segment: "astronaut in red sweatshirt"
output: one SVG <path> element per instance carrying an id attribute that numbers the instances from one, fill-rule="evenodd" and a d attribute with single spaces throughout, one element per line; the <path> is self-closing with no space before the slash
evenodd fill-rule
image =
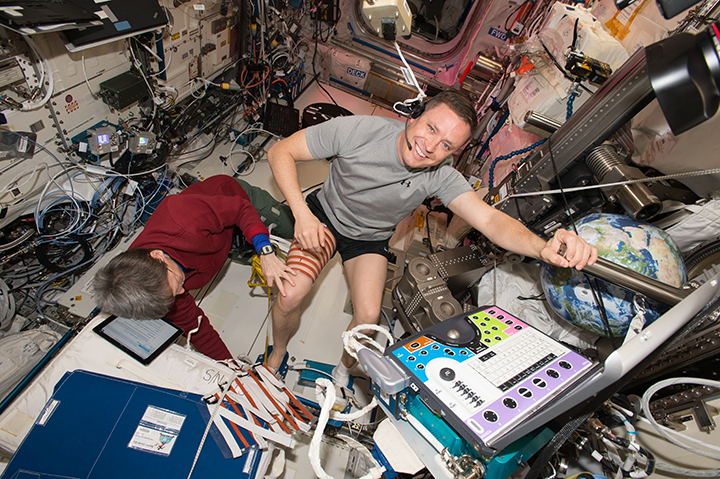
<path id="1" fill-rule="evenodd" d="M 185 334 L 199 327 L 191 336 L 191 342 L 198 351 L 216 360 L 232 359 L 232 355 L 188 290 L 197 290 L 208 284 L 224 264 L 231 247 L 234 227 L 238 227 L 255 248 L 260 258 L 261 268 L 269 286 L 277 285 L 280 294 L 285 294 L 283 280 L 293 285 L 294 271 L 276 256 L 267 230 L 244 190 L 234 178 L 224 175 L 218 175 L 190 186 L 180 193 L 163 199 L 137 238 L 127 251 L 118 255 L 96 274 L 93 285 L 98 305 L 103 312 L 138 319 L 152 319 L 163 317 L 182 328 Z"/>

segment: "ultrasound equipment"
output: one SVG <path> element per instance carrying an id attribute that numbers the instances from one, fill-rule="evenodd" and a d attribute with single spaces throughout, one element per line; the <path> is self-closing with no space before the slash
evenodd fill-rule
<path id="1" fill-rule="evenodd" d="M 368 350 L 359 350 L 358 357 L 372 381 L 371 389 L 387 412 L 398 421 L 412 419 L 411 424 L 421 423 L 421 435 L 429 432 L 453 455 L 468 455 L 491 462 L 529 434 L 542 434 L 544 426 L 570 411 L 584 407 L 591 398 L 599 396 L 629 379 L 704 316 L 720 292 L 720 275 L 716 275 L 683 299 L 657 320 L 603 359 L 588 358 L 544 334 L 520 319 L 496 306 L 484 306 L 439 322 L 389 347 L 381 357 Z"/>

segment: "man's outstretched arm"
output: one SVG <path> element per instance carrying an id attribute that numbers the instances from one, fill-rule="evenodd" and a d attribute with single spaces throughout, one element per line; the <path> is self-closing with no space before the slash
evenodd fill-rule
<path id="1" fill-rule="evenodd" d="M 513 252 L 538 259 L 562 267 L 574 267 L 580 270 L 587 264 L 592 265 L 597 259 L 597 249 L 587 243 L 574 233 L 559 228 L 553 238 L 546 242 L 519 222 L 504 213 L 489 206 L 474 192 L 467 192 L 455 198 L 448 206 L 450 210 L 461 217 L 496 245 Z M 560 247 L 564 244 L 565 248 L 564 256 L 559 254 Z"/>

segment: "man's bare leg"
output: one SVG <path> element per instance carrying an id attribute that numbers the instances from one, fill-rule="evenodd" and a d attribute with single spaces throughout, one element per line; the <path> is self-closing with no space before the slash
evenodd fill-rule
<path id="1" fill-rule="evenodd" d="M 359 256 L 345 262 L 345 268 L 351 293 L 353 308 L 353 317 L 347 329 L 349 330 L 360 324 L 377 324 L 381 313 L 382 298 L 387 275 L 387 260 L 384 256 L 372 253 Z M 335 379 L 346 382 L 339 386 L 346 386 L 348 378 L 344 375 L 350 373 L 346 372 L 355 365 L 356 360 L 343 350 L 341 364 L 344 368 L 339 365 L 334 370 Z M 370 336 L 373 331 L 366 331 Z"/>
<path id="2" fill-rule="evenodd" d="M 313 283 L 308 277 L 302 274 L 297 274 L 295 278 L 296 285 L 293 287 L 286 283 L 286 296 L 278 296 L 274 302 L 272 307 L 273 343 L 273 349 L 268 359 L 268 366 L 273 369 L 277 370 L 281 365 L 282 361 L 287 350 L 287 346 L 290 339 L 297 330 L 300 323 L 303 299 L 311 290 Z"/>

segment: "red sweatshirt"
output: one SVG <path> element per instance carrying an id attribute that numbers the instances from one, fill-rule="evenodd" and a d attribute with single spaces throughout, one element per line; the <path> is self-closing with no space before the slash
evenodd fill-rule
<path id="1" fill-rule="evenodd" d="M 130 247 L 162 250 L 186 269 L 185 292 L 176 296 L 174 304 L 165 318 L 183 329 L 185 336 L 198 326 L 198 316 L 202 316 L 201 328 L 191 336 L 191 342 L 198 351 L 216 360 L 232 358 L 232 355 L 201 309 L 195 303 L 188 291 L 199 289 L 209 283 L 225 262 L 231 247 L 234 226 L 238 226 L 248 240 L 258 234 L 269 234 L 245 192 L 234 178 L 224 175 L 218 175 L 190 186 L 180 193 L 164 198 L 148 221 L 144 229 Z"/>

